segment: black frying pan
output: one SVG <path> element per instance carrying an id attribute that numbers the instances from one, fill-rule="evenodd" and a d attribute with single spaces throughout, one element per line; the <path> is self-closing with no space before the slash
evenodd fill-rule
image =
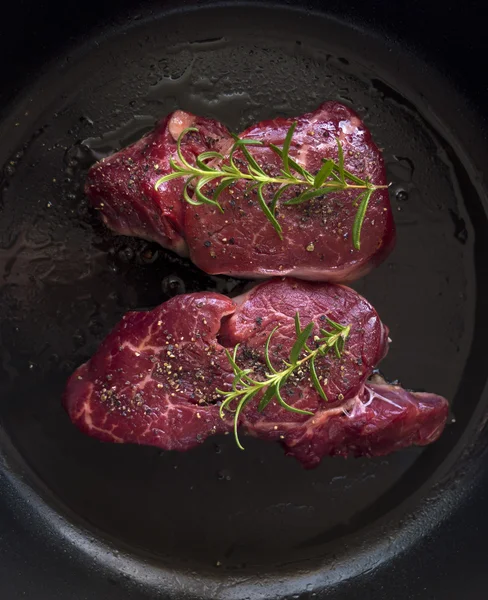
<path id="1" fill-rule="evenodd" d="M 0 406 L 0 597 L 5 600 L 211 598 L 483 599 L 487 597 L 488 478 L 485 423 L 487 414 L 488 207 L 484 175 L 488 159 L 486 116 L 487 89 L 484 62 L 488 48 L 477 2 L 281 2 L 163 2 L 148 4 L 99 0 L 80 4 L 22 1 L 3 7 L 0 42 L 2 61 L 0 157 L 3 168 L 0 226 L 1 395 Z M 97 159 L 136 139 L 161 117 L 178 107 L 220 119 L 235 130 L 277 114 L 292 115 L 311 110 L 325 99 L 338 99 L 356 108 L 385 153 L 398 229 L 398 245 L 385 264 L 354 286 L 372 302 L 390 327 L 394 344 L 381 369 L 389 379 L 399 378 L 405 386 L 440 393 L 451 399 L 453 420 L 439 441 L 424 450 L 413 449 L 381 459 L 325 460 L 317 470 L 305 471 L 273 445 L 249 439 L 242 453 L 230 438 L 215 438 L 187 454 L 163 453 L 153 448 L 109 445 L 84 437 L 72 426 L 59 404 L 64 383 L 75 367 L 88 358 L 125 310 L 151 307 L 180 292 L 207 289 L 235 293 L 245 284 L 228 278 L 206 276 L 190 264 L 152 244 L 111 235 L 89 209 L 81 191 L 87 168 Z"/>

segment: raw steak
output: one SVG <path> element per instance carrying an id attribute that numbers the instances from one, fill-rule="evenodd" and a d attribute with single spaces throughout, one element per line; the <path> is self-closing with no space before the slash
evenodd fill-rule
<path id="1" fill-rule="evenodd" d="M 188 127 L 196 127 L 200 131 L 186 135 L 182 143 L 182 151 L 187 160 L 194 162 L 195 156 L 207 150 L 225 151 L 231 142 L 230 134 L 224 126 L 214 120 L 197 117 L 182 111 L 176 111 L 163 120 L 154 130 L 132 145 L 97 163 L 90 169 L 85 190 L 94 208 L 98 210 L 105 224 L 118 234 L 139 237 L 156 242 L 184 256 L 189 253 L 184 237 L 184 217 L 186 204 L 182 199 L 183 179 L 171 180 L 155 191 L 155 184 L 160 177 L 170 171 L 169 159 L 176 156 L 176 141 L 183 130 Z"/>
<path id="2" fill-rule="evenodd" d="M 176 140 L 183 129 L 190 125 L 199 128 L 201 134 L 189 133 L 182 139 L 186 158 L 191 163 L 199 152 L 211 148 L 225 153 L 232 143 L 228 131 L 216 122 L 178 111 L 171 115 L 154 131 L 132 146 L 97 164 L 89 171 L 86 193 L 108 226 L 118 233 L 151 239 L 190 258 L 198 267 L 211 274 L 228 274 L 241 277 L 267 277 L 275 275 L 289 275 L 310 280 L 348 281 L 358 278 L 384 259 L 394 245 L 395 230 L 387 189 L 376 190 L 371 198 L 362 229 L 360 251 L 353 248 L 351 232 L 357 208 L 354 204 L 359 191 L 341 191 L 316 198 L 298 206 L 284 206 L 283 202 L 297 195 L 297 188 L 291 188 L 280 198 L 277 217 L 283 229 L 282 241 L 263 213 L 256 196 L 256 190 L 249 192 L 246 182 L 240 181 L 226 190 L 219 199 L 225 213 L 209 205 L 194 207 L 182 198 L 183 179 L 172 180 L 155 192 L 154 185 L 159 176 L 170 172 L 169 156 L 176 157 Z M 281 147 L 290 126 L 297 122 L 289 154 L 312 173 L 317 173 L 324 159 L 338 159 L 337 137 L 342 143 L 346 170 L 377 185 L 387 184 L 382 155 L 359 117 L 350 109 L 336 102 L 326 102 L 315 111 L 296 118 L 278 118 L 260 123 L 242 133 L 240 137 L 259 140 L 265 145 L 248 147 L 257 161 L 271 176 L 280 175 L 281 162 L 269 147 L 270 142 Z M 266 200 L 270 201 L 275 190 L 269 185 L 265 189 Z M 243 157 L 238 151 L 236 161 Z"/>
<path id="3" fill-rule="evenodd" d="M 105 340 L 95 355 L 71 376 L 64 395 L 64 405 L 71 419 L 80 430 L 103 441 L 149 444 L 168 450 L 188 450 L 213 434 L 231 432 L 234 414 L 226 411 L 224 420 L 219 415 L 220 396 L 215 389 L 231 390 L 233 375 L 224 350 L 240 344 L 236 362 L 244 368 L 252 368 L 255 379 L 261 379 L 266 371 L 263 355 L 264 344 L 270 332 L 279 324 L 270 344 L 270 357 L 276 369 L 282 369 L 295 338 L 294 316 L 298 309 L 303 327 L 311 321 L 316 324 L 308 344 L 314 345 L 313 337 L 320 327 L 327 329 L 326 316 L 339 323 L 352 325 L 340 360 L 331 352 L 316 361 L 317 372 L 329 401 L 322 400 L 311 383 L 306 369 L 289 379 L 281 391 L 288 404 L 313 412 L 313 416 L 291 413 L 273 400 L 262 413 L 257 411 L 258 396 L 241 413 L 240 432 L 263 439 L 281 442 L 287 453 L 294 456 L 306 467 L 314 467 L 326 455 L 379 456 L 413 444 L 424 445 L 436 440 L 445 425 L 448 409 L 447 400 L 433 394 L 410 393 L 397 386 L 367 382 L 374 366 L 384 357 L 388 347 L 388 331 L 370 304 L 353 290 L 340 285 L 309 283 L 285 278 L 263 283 L 238 298 L 230 299 L 217 293 L 197 293 L 178 296 L 151 311 L 128 313 Z"/>

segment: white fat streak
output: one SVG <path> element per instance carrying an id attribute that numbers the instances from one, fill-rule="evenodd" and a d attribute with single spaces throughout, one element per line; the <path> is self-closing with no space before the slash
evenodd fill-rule
<path id="1" fill-rule="evenodd" d="M 394 402 L 393 400 L 389 399 L 376 391 L 372 389 L 365 385 L 365 390 L 369 396 L 368 401 L 362 404 L 365 407 L 369 406 L 373 400 L 377 399 L 385 402 L 386 403 L 396 407 L 397 409 L 402 410 L 403 407 Z"/>

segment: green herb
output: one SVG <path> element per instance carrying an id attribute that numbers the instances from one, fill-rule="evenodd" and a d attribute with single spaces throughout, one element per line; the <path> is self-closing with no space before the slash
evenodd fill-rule
<path id="1" fill-rule="evenodd" d="M 308 364 L 310 372 L 310 378 L 313 385 L 322 399 L 328 401 L 316 371 L 315 362 L 318 357 L 322 357 L 332 350 L 339 359 L 351 329 L 350 325 L 345 326 L 335 322 L 326 317 L 327 322 L 331 330 L 320 329 L 320 336 L 314 336 L 315 348 L 311 349 L 307 343 L 315 324 L 311 321 L 303 330 L 300 325 L 299 312 L 295 316 L 296 339 L 291 349 L 288 361 L 283 361 L 286 367 L 282 370 L 278 370 L 273 366 L 269 352 L 271 339 L 279 327 L 275 327 L 268 336 L 264 351 L 264 358 L 268 370 L 263 381 L 258 381 L 252 377 L 253 368 L 242 369 L 237 363 L 237 354 L 239 345 L 235 346 L 232 353 L 226 350 L 226 354 L 234 374 L 232 389 L 228 391 L 215 390 L 224 397 L 220 409 L 221 418 L 225 417 L 225 410 L 234 411 L 234 433 L 237 444 L 240 449 L 244 449 L 239 440 L 238 431 L 239 418 L 243 408 L 254 398 L 262 392 L 258 406 L 258 411 L 262 412 L 274 398 L 286 410 L 300 414 L 313 415 L 310 411 L 298 409 L 286 403 L 282 396 L 281 391 L 287 380 L 299 369 Z M 300 358 L 304 351 L 304 356 Z"/>
<path id="2" fill-rule="evenodd" d="M 233 136 L 234 142 L 227 157 L 217 151 L 207 151 L 200 154 L 193 165 L 186 160 L 181 148 L 182 139 L 190 132 L 198 132 L 197 128 L 188 128 L 181 132 L 177 142 L 177 160 L 170 158 L 171 172 L 157 181 L 155 185 L 156 189 L 164 183 L 176 178 L 186 178 L 183 194 L 186 201 L 195 206 L 206 204 L 225 212 L 219 202 L 219 197 L 225 189 L 240 180 L 250 181 L 250 189 L 256 188 L 259 204 L 263 212 L 281 239 L 283 239 L 283 232 L 276 214 L 280 197 L 293 185 L 304 189 L 294 197 L 284 202 L 284 206 L 299 205 L 314 198 L 323 197 L 332 192 L 362 190 L 353 203 L 358 208 L 353 226 L 352 235 L 354 248 L 359 250 L 361 231 L 370 198 L 376 190 L 388 187 L 384 185 L 375 185 L 366 179 L 361 179 L 344 168 L 344 153 L 340 140 L 336 139 L 338 150 L 338 160 L 326 159 L 315 176 L 290 157 L 290 149 L 297 122 L 290 126 L 281 149 L 270 143 L 269 148 L 279 156 L 282 162 L 281 176 L 269 176 L 258 163 L 249 150 L 249 146 L 264 146 L 261 141 Z M 264 197 L 264 187 L 270 185 L 274 186 L 272 199 L 268 204 Z M 211 196 L 206 194 L 203 189 L 212 182 L 218 183 Z M 244 159 L 238 162 L 244 167 L 237 166 L 234 156 L 239 149 Z"/>

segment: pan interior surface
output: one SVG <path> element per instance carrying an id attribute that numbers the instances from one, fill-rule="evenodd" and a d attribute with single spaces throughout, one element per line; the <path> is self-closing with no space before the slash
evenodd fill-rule
<path id="1" fill-rule="evenodd" d="M 0 225 L 2 381 L 0 416 L 5 435 L 4 456 L 42 498 L 90 538 L 99 538 L 115 551 L 160 568 L 232 575 L 297 568 L 306 560 L 331 571 L 378 539 L 390 539 L 408 523 L 418 523 L 408 534 L 412 540 L 434 519 L 429 511 L 441 503 L 442 487 L 455 473 L 451 466 L 476 437 L 476 418 L 484 409 L 482 394 L 488 350 L 479 337 L 487 318 L 476 308 L 487 304 L 487 283 L 480 276 L 487 237 L 486 200 L 464 140 L 468 130 L 442 118 L 457 111 L 460 98 L 444 79 L 423 75 L 413 56 L 393 57 L 388 41 L 328 17 L 280 9 L 261 9 L 259 21 L 251 10 L 234 5 L 135 19 L 130 26 L 91 40 L 51 64 L 12 105 L 1 123 L 0 156 L 3 169 Z M 102 444 L 75 431 L 59 403 L 67 377 L 96 350 L 98 344 L 127 310 L 153 307 L 177 293 L 211 289 L 235 295 L 246 282 L 208 275 L 152 243 L 111 235 L 88 206 L 82 190 L 88 166 L 138 138 L 171 110 L 180 108 L 221 120 L 236 132 L 261 119 L 304 112 L 331 98 L 356 108 L 384 152 L 398 232 L 397 247 L 384 264 L 353 286 L 370 300 L 390 329 L 393 343 L 381 369 L 389 380 L 399 379 L 405 387 L 441 393 L 451 401 L 452 421 L 438 443 L 423 450 L 413 449 L 378 459 L 327 459 L 315 470 L 305 471 L 277 446 L 247 438 L 245 453 L 238 450 L 231 436 L 211 439 L 194 451 L 181 454 L 144 447 Z M 392 543 L 383 559 L 397 551 Z M 399 69 L 398 60 L 412 67 Z"/>

